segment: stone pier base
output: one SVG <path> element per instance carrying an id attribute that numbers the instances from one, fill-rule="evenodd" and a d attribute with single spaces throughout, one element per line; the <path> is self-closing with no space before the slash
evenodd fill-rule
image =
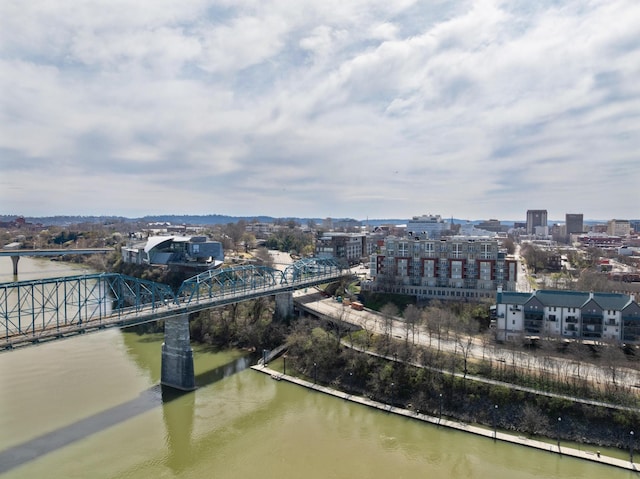
<path id="1" fill-rule="evenodd" d="M 184 391 L 190 391 L 196 389 L 195 382 L 193 356 L 193 352 L 190 343 L 189 326 L 188 313 L 183 315 L 165 320 L 165 336 L 162 348 L 161 385 Z"/>
<path id="2" fill-rule="evenodd" d="M 275 317 L 278 319 L 285 319 L 293 316 L 294 312 L 293 294 L 290 290 L 286 292 L 280 293 L 275 294 Z"/>

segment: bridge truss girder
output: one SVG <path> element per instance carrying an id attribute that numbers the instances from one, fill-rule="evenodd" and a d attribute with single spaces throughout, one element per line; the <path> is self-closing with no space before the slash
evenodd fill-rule
<path id="1" fill-rule="evenodd" d="M 206 271 L 184 281 L 177 294 L 177 300 L 181 306 L 227 296 L 235 296 L 244 292 L 249 295 L 256 291 L 275 288 L 282 283 L 282 272 L 275 269 L 263 266 L 247 265 Z"/>
<path id="2" fill-rule="evenodd" d="M 304 258 L 295 262 L 287 267 L 283 273 L 283 278 L 286 284 L 294 285 L 306 280 L 311 280 L 317 277 L 339 275 L 344 274 L 347 267 L 344 263 L 339 260 L 332 258 L 319 258 L 314 257 L 310 258 Z"/>
<path id="3" fill-rule="evenodd" d="M 103 327 L 106 322 L 124 314 L 148 309 L 153 310 L 176 299 L 169 286 L 119 274 L 92 274 L 87 275 L 56 278 L 0 284 L 0 337 L 36 342 L 46 337 L 61 335 L 84 326 L 94 328 Z"/>
<path id="4" fill-rule="evenodd" d="M 206 271 L 184 281 L 176 295 L 168 285 L 117 274 L 103 273 L 0 284 L 0 349 L 11 349 L 14 345 L 34 343 L 90 330 L 139 324 L 177 315 L 225 305 L 334 281 L 348 275 L 349 271 L 339 262 L 329 259 L 310 258 L 301 260 L 281 271 L 263 266 L 242 266 Z"/>

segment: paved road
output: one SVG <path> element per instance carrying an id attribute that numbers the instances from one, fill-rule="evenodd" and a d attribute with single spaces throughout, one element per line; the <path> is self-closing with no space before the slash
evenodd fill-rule
<path id="1" fill-rule="evenodd" d="M 283 271 L 285 270 L 287 266 L 291 265 L 295 261 L 291 257 L 289 253 L 282 252 L 277 250 L 268 250 L 269 253 L 273 259 L 273 268 Z"/>
<path id="2" fill-rule="evenodd" d="M 449 352 L 460 353 L 463 346 L 470 349 L 468 358 L 489 360 L 509 366 L 530 371 L 541 370 L 554 375 L 559 375 L 567 381 L 587 378 L 596 385 L 603 386 L 608 383 L 612 384 L 612 368 L 562 358 L 531 354 L 512 348 L 504 347 L 492 341 L 483 341 L 476 337 L 470 345 L 463 337 L 461 341 L 429 335 L 424 327 L 416 327 L 415 336 L 409 331 L 408 340 L 420 345 L 436 348 Z M 295 293 L 295 301 L 306 307 L 330 317 L 334 317 L 359 326 L 366 330 L 378 334 L 385 334 L 385 325 L 382 315 L 371 310 L 357 311 L 343 305 L 330 298 L 325 298 L 320 294 L 306 294 L 301 290 Z M 640 371 L 634 369 L 615 367 L 616 382 L 637 390 L 640 383 Z M 407 331 L 404 321 L 394 319 L 391 334 L 397 339 L 407 339 Z"/>

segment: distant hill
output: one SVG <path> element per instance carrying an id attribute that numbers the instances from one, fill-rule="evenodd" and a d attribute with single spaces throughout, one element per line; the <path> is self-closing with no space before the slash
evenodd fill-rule
<path id="1" fill-rule="evenodd" d="M 325 218 L 276 217 L 260 215 L 256 216 L 234 216 L 215 214 L 210 215 L 149 215 L 137 218 L 130 218 L 119 216 L 78 216 L 66 215 L 47 217 L 24 217 L 27 222 L 36 224 L 62 226 L 84 223 L 97 223 L 101 224 L 120 223 L 134 223 L 138 222 L 149 223 L 169 223 L 173 225 L 189 224 L 194 225 L 215 225 L 233 223 L 243 220 L 249 222 L 256 220 L 259 222 L 270 223 L 277 221 L 288 221 L 293 220 L 303 225 L 311 221 L 321 226 Z M 379 218 L 354 220 L 350 218 L 331 218 L 334 222 L 345 221 L 358 221 L 362 224 L 371 227 L 393 224 L 406 224 L 410 218 Z M 470 220 L 453 218 L 454 224 L 461 224 L 470 223 L 476 225 L 484 220 Z M 18 215 L 0 215 L 0 222 L 9 222 L 17 219 Z M 590 225 L 606 223 L 606 220 L 598 220 L 588 219 L 583 222 Z M 501 220 L 501 224 L 508 226 L 513 226 L 514 222 L 523 222 L 523 220 Z M 549 226 L 565 221 L 548 221 Z M 450 217 L 442 219 L 446 221 L 451 221 Z"/>

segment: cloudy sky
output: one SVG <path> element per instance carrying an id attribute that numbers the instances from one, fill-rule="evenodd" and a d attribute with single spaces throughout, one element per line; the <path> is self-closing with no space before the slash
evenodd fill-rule
<path id="1" fill-rule="evenodd" d="M 470 219 L 523 219 L 527 209 L 548 209 L 550 219 L 563 219 L 565 213 L 584 213 L 585 218 L 640 218 L 640 2 L 636 0 L 475 0 L 471 1 L 405 0 L 135 0 L 5 0 L 0 5 L 0 213 L 33 216 L 64 214 L 137 216 L 160 213 L 295 216 L 305 217 L 404 218 L 427 213 Z"/>

